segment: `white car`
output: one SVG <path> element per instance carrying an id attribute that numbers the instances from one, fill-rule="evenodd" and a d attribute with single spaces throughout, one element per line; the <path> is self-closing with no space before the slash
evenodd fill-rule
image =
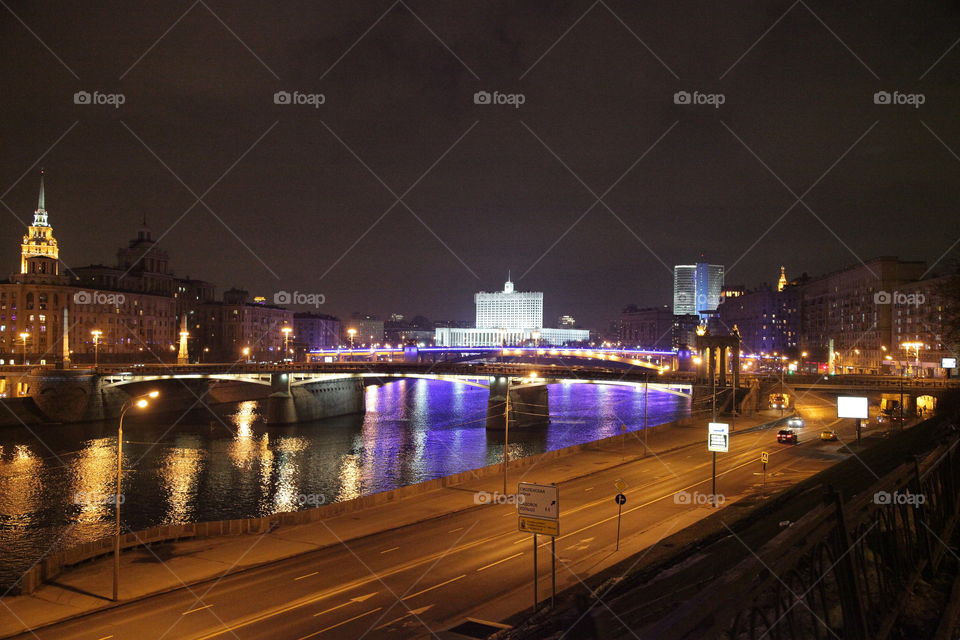
<path id="1" fill-rule="evenodd" d="M 791 416 L 787 422 L 787 426 L 791 428 L 804 428 L 804 422 L 802 418 L 798 416 Z"/>

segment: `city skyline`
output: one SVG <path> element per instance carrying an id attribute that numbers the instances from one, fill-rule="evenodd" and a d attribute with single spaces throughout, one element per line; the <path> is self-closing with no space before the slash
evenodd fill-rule
<path id="1" fill-rule="evenodd" d="M 374 299 L 384 315 L 394 312 L 469 319 L 469 304 L 435 291 L 472 291 L 499 280 L 508 265 L 520 289 L 554 291 L 546 314 L 575 313 L 585 325 L 602 326 L 619 304 L 662 304 L 671 290 L 669 266 L 692 262 L 701 251 L 738 283 L 787 263 L 791 273 L 823 273 L 882 254 L 948 265 L 958 254 L 949 230 L 958 194 L 960 131 L 950 108 L 957 97 L 956 10 L 924 2 L 907 15 L 880 6 L 865 14 L 850 7 L 757 4 L 700 10 L 697 22 L 679 7 L 532 5 L 529 12 L 512 12 L 501 4 L 449 12 L 434 4 L 353 7 L 294 6 L 280 13 L 244 1 L 230 6 L 151 7 L 135 17 L 111 3 L 92 11 L 15 2 L 0 25 L 9 53 L 0 65 L 12 100 L 0 105 L 6 144 L 0 163 L 0 200 L 27 224 L 37 168 L 45 165 L 54 195 L 49 204 L 78 264 L 93 262 L 124 238 L 103 233 L 145 218 L 169 250 L 177 250 L 183 275 L 201 273 L 226 287 L 242 284 L 253 291 L 319 289 L 337 315 L 363 309 Z M 922 105 L 876 103 L 875 93 L 924 95 Z M 482 92 L 525 96 L 523 104 L 482 104 Z M 295 103 L 293 95 L 321 95 L 323 104 Z M 723 104 L 699 104 L 692 98 L 720 94 Z M 97 96 L 123 95 L 123 102 L 96 104 Z M 10 225 L 0 236 L 4 244 L 20 233 Z M 206 263 L 211 247 L 219 252 L 215 265 Z M 904 212 L 913 222 L 907 234 L 901 226 Z"/>
<path id="2" fill-rule="evenodd" d="M 662 302 L 656 301 L 649 304 L 638 304 L 633 301 L 608 301 L 606 313 L 598 323 L 589 326 L 584 322 L 577 323 L 599 334 L 607 330 L 610 323 L 615 321 L 621 309 L 628 305 L 648 308 L 669 305 L 669 301 Z M 59 224 L 53 225 L 59 218 L 57 211 L 52 212 L 54 220 L 47 220 L 52 213 L 45 208 L 46 194 L 45 180 L 47 175 L 45 168 L 38 171 L 39 187 L 39 196 L 34 199 L 40 201 L 33 215 L 35 223 L 38 213 L 42 219 L 42 227 L 48 231 L 56 226 L 60 235 Z M 476 307 L 473 311 L 463 312 L 454 316 L 443 316 L 430 309 L 413 309 L 399 314 L 406 317 L 425 316 L 434 321 L 465 321 L 476 317 Z M 289 303 L 283 305 L 297 312 L 321 311 L 345 319 L 350 315 L 357 313 L 357 309 L 340 309 L 312 304 L 304 304 Z M 215 281 L 214 285 L 221 295 L 231 289 L 249 290 L 251 298 L 259 296 L 271 301 L 277 293 L 287 292 L 283 289 L 267 291 L 252 291 L 244 282 L 235 282 L 227 286 Z M 775 278 L 768 279 L 755 273 L 755 277 L 746 284 L 740 280 L 736 286 L 743 286 L 748 291 L 761 286 L 778 282 Z M 816 278 L 856 266 L 851 263 L 839 267 L 831 271 L 821 271 L 813 273 L 804 272 L 788 279 L 790 281 L 805 277 Z M 374 301 L 361 308 L 363 312 L 375 311 L 375 315 L 386 318 L 398 313 L 398 309 L 370 309 L 378 304 Z M 578 319 L 584 315 L 579 309 L 564 308 L 556 313 L 539 312 L 550 317 L 558 317 L 569 314 Z M 953 268 L 951 264 L 941 264 L 937 270 L 932 268 L 925 273 L 925 278 L 932 278 L 950 272 Z M 672 298 L 675 308 L 677 291 L 676 271 L 685 265 L 674 266 L 672 277 L 671 290 L 666 292 L 667 296 Z M 137 227 L 142 240 L 144 231 L 149 232 L 145 215 Z M 99 266 L 104 263 L 100 260 L 87 263 L 74 263 L 73 267 Z M 54 241 L 54 252 L 61 262 L 68 265 L 59 255 L 57 241 Z M 176 275 L 182 278 L 191 278 L 194 274 L 184 274 L 177 271 Z M 184 256 L 176 255 L 177 263 L 189 262 L 189 258 L 184 261 Z M 867 263 L 883 256 L 869 256 L 862 263 Z M 785 265 L 778 265 L 776 275 L 782 277 L 781 270 Z M 24 266 L 25 256 L 20 256 L 21 273 Z M 722 282 L 724 276 L 720 275 L 722 286 L 731 286 L 730 282 Z M 71 248 L 69 238 L 66 247 L 68 256 Z M 63 275 L 70 273 L 69 265 Z M 708 265 L 717 266 L 723 271 L 724 265 Z M 118 238 L 124 232 L 117 231 Z M 508 280 L 508 284 L 513 285 L 512 280 Z M 154 246 L 161 245 L 158 240 Z M 169 253 L 164 247 L 165 254 Z"/>

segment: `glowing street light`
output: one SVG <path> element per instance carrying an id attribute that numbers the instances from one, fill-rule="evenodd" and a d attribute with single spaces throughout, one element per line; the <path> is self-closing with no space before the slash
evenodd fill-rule
<path id="1" fill-rule="evenodd" d="M 23 364 L 27 364 L 27 341 L 30 336 L 30 332 L 21 332 L 19 335 L 22 341 L 23 351 Z"/>
<path id="2" fill-rule="evenodd" d="M 350 341 L 350 345 L 351 351 L 354 347 L 354 340 L 357 333 L 357 329 L 353 328 L 349 328 L 347 331 Z"/>
<path id="3" fill-rule="evenodd" d="M 118 422 L 117 441 L 117 449 L 116 478 L 114 502 L 115 512 L 113 581 L 113 589 L 112 598 L 114 602 L 118 600 L 120 568 L 121 505 L 122 481 L 122 464 L 123 420 L 127 411 L 134 406 L 140 409 L 146 408 L 149 404 L 149 399 L 156 399 L 159 395 L 159 391 L 154 390 L 144 394 L 128 399 L 122 406 Z"/>
<path id="4" fill-rule="evenodd" d="M 286 360 L 289 353 L 289 338 L 292 328 L 288 326 L 285 326 L 280 329 L 284 336 L 284 360 Z"/>
<path id="5" fill-rule="evenodd" d="M 94 363 L 95 369 L 98 365 L 98 358 L 99 342 L 103 332 L 99 329 L 95 329 L 90 332 L 93 338 L 94 343 L 95 357 L 95 361 Z"/>

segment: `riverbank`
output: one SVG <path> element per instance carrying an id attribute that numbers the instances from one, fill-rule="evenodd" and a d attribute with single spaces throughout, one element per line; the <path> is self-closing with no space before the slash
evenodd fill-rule
<path id="1" fill-rule="evenodd" d="M 482 491 L 493 493 L 502 489 L 502 465 L 494 465 L 451 477 L 307 511 L 265 518 L 273 522 L 254 535 L 230 535 L 155 543 L 125 552 L 121 560 L 121 603 L 108 601 L 112 583 L 111 560 L 107 556 L 63 572 L 54 583 L 40 585 L 33 594 L 2 599 L 9 613 L 0 624 L 0 635 L 5 636 L 175 589 L 212 580 L 227 575 L 333 545 L 482 506 L 464 495 Z M 512 461 L 510 486 L 523 479 L 559 482 L 601 471 L 644 457 L 703 443 L 702 425 L 691 426 L 689 419 L 647 430 L 645 444 L 639 431 Z M 768 421 L 777 416 L 758 415 L 754 420 L 741 420 L 739 431 Z M 298 518 L 313 521 L 297 523 Z M 238 524 L 231 531 L 240 531 Z"/>

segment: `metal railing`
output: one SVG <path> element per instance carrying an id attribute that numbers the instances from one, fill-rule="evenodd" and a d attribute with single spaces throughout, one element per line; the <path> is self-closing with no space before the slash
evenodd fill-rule
<path id="1" fill-rule="evenodd" d="M 917 578 L 934 573 L 948 551 L 943 541 L 950 540 L 957 523 L 960 442 L 955 435 L 950 443 L 942 445 L 923 458 L 901 465 L 859 496 L 845 502 L 838 493 L 829 492 L 823 504 L 808 513 L 642 633 L 642 637 L 755 639 L 842 638 L 846 640 L 887 639 Z"/>

